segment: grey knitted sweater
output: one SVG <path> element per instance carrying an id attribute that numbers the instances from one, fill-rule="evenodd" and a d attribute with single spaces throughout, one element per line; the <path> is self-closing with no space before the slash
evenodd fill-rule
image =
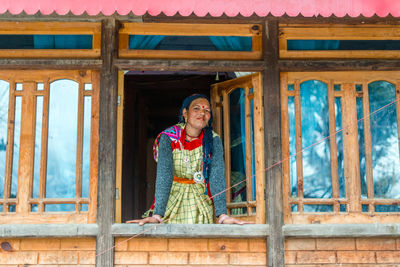
<path id="1" fill-rule="evenodd" d="M 161 134 L 158 150 L 158 159 L 156 179 L 154 214 L 164 216 L 173 180 L 173 158 L 170 138 L 166 134 Z M 211 156 L 209 179 L 211 195 L 214 195 L 223 191 L 226 189 L 225 180 L 225 171 L 223 153 L 223 149 L 221 140 L 217 135 L 213 139 L 213 148 Z M 215 209 L 215 214 L 217 217 L 222 214 L 226 214 L 226 196 L 225 192 L 213 198 Z"/>

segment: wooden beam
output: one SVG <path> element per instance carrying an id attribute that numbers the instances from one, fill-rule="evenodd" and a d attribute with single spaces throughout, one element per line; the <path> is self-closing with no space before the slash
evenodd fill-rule
<path id="1" fill-rule="evenodd" d="M 172 71 L 183 70 L 190 71 L 190 70 L 199 71 L 262 71 L 266 63 L 262 61 L 229 61 L 221 60 L 223 61 L 214 60 L 216 61 L 208 60 L 169 60 L 147 59 L 117 59 L 116 62 L 116 66 L 120 69 L 124 70 L 165 71 Z"/>
<path id="2" fill-rule="evenodd" d="M 10 238 L 33 237 L 37 238 L 48 237 L 88 237 L 93 236 L 94 238 L 97 234 L 98 228 L 96 224 L 73 224 L 67 223 L 65 224 L 16 224 L 0 225 L 0 238 Z"/>
<path id="3" fill-rule="evenodd" d="M 109 251 L 98 256 L 96 262 L 96 267 L 105 266 L 113 266 L 114 259 L 113 250 L 109 250 L 113 245 L 114 241 L 111 232 L 111 227 L 114 221 L 115 187 L 116 163 L 117 110 L 117 85 L 118 81 L 117 68 L 113 66 L 116 55 L 117 47 L 117 24 L 115 19 L 110 18 L 102 21 L 102 42 L 101 54 L 103 62 L 100 75 L 99 135 L 98 170 L 98 208 L 97 221 L 99 228 L 96 244 L 96 252 L 99 253 L 107 250 Z"/>
<path id="4" fill-rule="evenodd" d="M 279 67 L 281 71 L 353 71 L 357 70 L 368 71 L 381 71 L 400 70 L 400 60 L 378 60 L 367 59 L 329 60 L 290 60 L 286 59 L 284 60 L 279 60 Z"/>
<path id="5" fill-rule="evenodd" d="M 100 69 L 102 64 L 102 59 L 24 59 L 10 59 L 2 58 L 0 61 L 0 69 L 8 69 L 6 70 L 15 69 L 28 69 L 32 70 L 41 69 L 75 69 L 73 70 L 80 69 Z"/>
<path id="6" fill-rule="evenodd" d="M 280 78 L 280 72 L 278 64 L 279 50 L 278 44 L 279 30 L 277 21 L 270 21 L 266 21 L 263 43 L 264 59 L 266 68 L 263 73 L 264 121 L 264 125 L 269 125 L 265 130 L 265 165 L 267 168 L 282 160 L 281 123 Z M 267 264 L 271 267 L 284 267 L 284 238 L 282 230 L 283 224 L 283 202 L 282 173 L 282 167 L 280 164 L 267 170 L 265 175 L 266 193 L 266 215 L 269 226 L 269 236 L 267 242 Z"/>

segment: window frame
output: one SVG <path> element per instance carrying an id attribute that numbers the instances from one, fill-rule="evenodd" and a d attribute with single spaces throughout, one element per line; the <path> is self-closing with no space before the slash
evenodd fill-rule
<path id="1" fill-rule="evenodd" d="M 262 24 L 216 24 L 162 23 L 141 23 L 127 22 L 123 23 L 119 33 L 119 58 L 136 58 L 159 59 L 195 59 L 236 60 L 253 60 L 262 59 Z M 252 37 L 252 52 L 242 51 L 196 51 L 174 50 L 161 50 L 129 49 L 129 35 L 133 34 L 146 35 L 158 35 L 201 36 L 235 36 Z M 252 28 L 257 26 L 257 30 Z"/>
<path id="2" fill-rule="evenodd" d="M 100 58 L 101 40 L 101 23 L 95 22 L 67 22 L 69 23 L 61 22 L 0 22 L 0 34 L 16 35 L 21 34 L 27 35 L 32 34 L 55 35 L 92 35 L 92 49 L 0 49 L 0 58 Z"/>
<path id="3" fill-rule="evenodd" d="M 397 199 L 382 199 L 372 198 L 370 186 L 368 186 L 368 199 L 362 199 L 361 194 L 357 119 L 356 98 L 363 95 L 363 106 L 365 119 L 360 123 L 364 123 L 364 136 L 370 136 L 369 127 L 369 108 L 367 111 L 368 83 L 382 80 L 387 81 L 395 85 L 396 99 L 400 97 L 399 89 L 400 85 L 399 72 L 393 71 L 378 72 L 370 71 L 362 71 L 346 72 L 333 71 L 329 72 L 281 72 L 281 97 L 282 131 L 283 184 L 284 208 L 284 217 L 285 223 L 352 223 L 356 221 L 360 223 L 369 223 L 378 222 L 383 223 L 398 222 L 399 212 L 374 212 L 373 205 L 378 204 L 388 205 L 398 203 Z M 298 122 L 300 118 L 300 83 L 309 80 L 318 80 L 328 84 L 329 124 L 330 142 L 335 144 L 331 149 L 331 161 L 331 166 L 335 166 L 336 150 L 332 149 L 336 144 L 334 97 L 341 97 L 342 109 L 343 141 L 346 198 L 339 198 L 337 177 L 331 175 L 332 183 L 332 199 L 305 199 L 300 195 L 297 199 L 290 196 L 290 172 L 288 97 L 295 96 L 296 136 L 296 151 L 302 150 L 298 147 L 299 131 L 301 136 L 301 129 Z M 331 204 L 335 207 L 333 212 L 320 212 L 306 213 L 300 207 L 299 212 L 291 212 L 291 204 Z M 396 102 L 397 114 L 398 134 L 400 137 L 400 102 Z M 347 212 L 340 212 L 339 204 L 348 204 Z M 356 92 L 355 84 L 363 84 L 363 92 Z M 370 205 L 369 212 L 362 212 L 362 204 Z M 334 91 L 334 84 L 342 84 L 341 91 Z M 297 157 L 297 166 L 302 166 L 301 153 Z M 289 92 L 287 84 L 295 84 L 295 90 Z M 373 183 L 372 177 L 366 177 L 369 184 Z M 368 145 L 366 140 L 365 149 L 371 149 Z"/>
<path id="4" fill-rule="evenodd" d="M 4 199 L 0 199 L 0 204 L 16 204 L 16 212 L 7 212 L 7 208 L 0 213 L 0 224 L 15 223 L 92 223 L 96 222 L 97 204 L 97 178 L 99 130 L 99 71 L 55 70 L 20 70 L 14 71 L 6 70 L 0 72 L 0 78 L 10 83 L 10 99 L 8 125 L 8 138 L 13 136 L 13 117 L 14 107 L 12 103 L 17 95 L 22 97 L 21 117 L 21 135 L 19 159 L 17 196 L 14 200 L 9 198 L 9 192 L 13 151 L 13 140 L 8 139 L 7 149 Z M 77 127 L 77 162 L 75 184 L 76 190 L 74 198 L 69 199 L 57 198 L 45 198 L 46 184 L 48 113 L 50 83 L 62 79 L 73 80 L 79 84 L 79 91 Z M 89 193 L 88 198 L 81 198 L 81 176 L 83 133 L 83 103 L 85 96 L 91 96 L 90 155 L 89 180 Z M 39 198 L 32 198 L 33 182 L 33 174 L 35 151 L 36 107 L 37 96 L 43 96 L 43 118 L 41 135 L 40 171 Z M 44 204 L 75 204 L 75 212 L 44 212 Z M 15 83 L 23 83 L 23 91 L 15 91 Z M 80 204 L 88 204 L 88 211 L 80 212 Z M 39 91 L 35 88 L 37 83 L 44 83 L 44 90 Z M 38 204 L 38 212 L 30 212 L 32 204 Z M 93 88 L 89 91 L 84 89 L 85 83 L 91 83 Z"/>

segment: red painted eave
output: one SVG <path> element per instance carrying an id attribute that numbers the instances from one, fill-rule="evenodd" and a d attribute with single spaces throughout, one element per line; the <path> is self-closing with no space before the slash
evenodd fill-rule
<path id="1" fill-rule="evenodd" d="M 356 17 L 360 16 L 369 17 L 376 15 L 380 17 L 385 17 L 391 15 L 394 17 L 400 17 L 400 0 L 0 0 L 0 15 L 8 12 L 14 15 L 20 14 L 24 12 L 30 16 L 39 12 L 44 15 L 54 14 L 64 15 L 70 12 L 75 15 L 81 15 L 86 12 L 89 15 L 111 15 L 115 14 L 126 15 L 131 12 L 135 15 L 140 16 L 147 13 L 153 16 L 157 16 L 163 13 L 168 16 L 173 16 L 178 14 L 182 16 L 188 16 L 194 14 L 199 17 L 210 15 L 214 17 L 225 15 L 232 17 L 240 15 L 247 17 L 254 14 L 263 17 L 271 14 L 278 17 L 286 14 L 291 17 L 301 15 L 305 17 L 319 16 L 328 17 L 332 16 L 341 17 L 348 15 L 351 17 Z"/>

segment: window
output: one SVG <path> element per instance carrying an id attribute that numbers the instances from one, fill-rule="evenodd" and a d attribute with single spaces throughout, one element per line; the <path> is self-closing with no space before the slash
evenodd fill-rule
<path id="1" fill-rule="evenodd" d="M 397 72 L 321 72 L 319 73 L 282 73 L 281 79 L 282 107 L 282 125 L 285 217 L 286 223 L 334 222 L 345 223 L 348 218 L 354 222 L 354 216 L 360 222 L 373 222 L 377 221 L 394 222 L 398 219 L 400 190 L 399 121 L 400 117 L 399 90 L 400 81 Z"/>
<path id="2" fill-rule="evenodd" d="M 261 75 L 259 74 L 253 74 L 213 85 L 211 101 L 215 112 L 215 129 L 220 135 L 224 144 L 225 154 L 225 175 L 228 189 L 226 193 L 227 201 L 228 214 L 239 217 L 246 217 L 247 220 L 252 220 L 257 223 L 265 223 L 264 178 L 265 180 L 264 157 L 264 141 Z"/>
<path id="3" fill-rule="evenodd" d="M 98 114 L 97 97 L 97 72 L 85 71 L 1 71 L 0 76 L 0 102 L 1 106 L 0 139 L 2 155 L 0 165 L 0 219 L 1 223 L 40 222 L 45 218 L 49 222 L 94 222 L 96 214 L 97 171 Z"/>
<path id="4" fill-rule="evenodd" d="M 382 58 L 391 59 L 400 57 L 400 43 L 399 32 L 400 28 L 390 25 L 364 25 L 360 26 L 346 25 L 339 26 L 335 25 L 322 25 L 318 26 L 312 25 L 290 25 L 282 24 L 280 26 L 279 49 L 281 58 Z"/>
<path id="5" fill-rule="evenodd" d="M 261 36 L 262 30 L 261 25 L 257 24 L 253 25 L 245 24 L 231 24 L 227 25 L 219 24 L 204 24 L 150 23 L 123 23 L 119 35 L 119 57 L 124 58 L 164 58 L 187 59 L 227 59 L 231 60 L 248 59 L 261 59 Z"/>
<path id="6" fill-rule="evenodd" d="M 74 57 L 87 58 L 96 58 L 100 57 L 101 24 L 97 23 L 81 22 L 77 23 L 47 22 L 2 22 L 0 25 L 0 57 L 11 58 L 24 58 L 28 57 L 45 58 L 70 58 Z"/>

